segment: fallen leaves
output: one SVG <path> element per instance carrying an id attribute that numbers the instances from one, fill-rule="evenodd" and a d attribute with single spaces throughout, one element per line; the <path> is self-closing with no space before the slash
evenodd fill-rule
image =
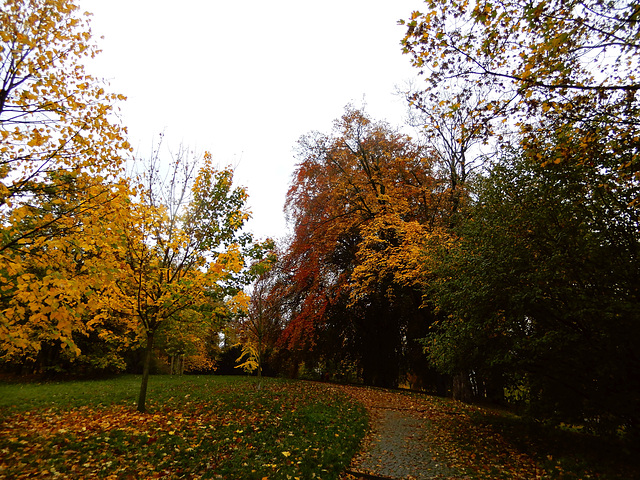
<path id="1" fill-rule="evenodd" d="M 353 471 L 374 474 L 390 471 L 384 464 L 408 454 L 399 450 L 383 453 L 378 459 L 375 468 L 361 468 L 364 464 L 371 465 L 372 460 L 366 456 L 372 445 L 378 442 L 383 418 L 386 412 L 395 411 L 410 419 L 415 426 L 414 434 L 407 435 L 405 441 L 415 449 L 426 450 L 432 461 L 428 466 L 430 478 L 477 478 L 481 479 L 520 478 L 533 479 L 538 478 L 543 470 L 533 459 L 523 454 L 488 426 L 474 422 L 471 414 L 478 408 L 450 400 L 424 395 L 417 395 L 360 387 L 343 387 L 346 392 L 364 404 L 368 410 L 373 428 L 367 437 L 362 452 L 354 458 L 350 467 Z M 416 470 L 411 474 L 426 474 Z"/>
<path id="2" fill-rule="evenodd" d="M 258 393 L 243 379 L 238 379 L 236 385 L 222 390 L 214 377 L 199 394 L 201 399 L 170 398 L 163 407 L 155 406 L 149 415 L 136 412 L 131 404 L 124 405 L 36 408 L 29 411 L 16 410 L 0 412 L 0 479 L 19 479 L 37 476 L 64 478 L 244 478 L 251 479 L 272 478 L 336 478 L 356 450 L 364 430 L 364 411 L 352 403 L 341 393 L 313 383 L 268 381 L 266 387 Z"/>

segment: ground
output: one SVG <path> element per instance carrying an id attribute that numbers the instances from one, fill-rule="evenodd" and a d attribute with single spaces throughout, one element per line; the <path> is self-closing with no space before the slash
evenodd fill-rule
<path id="1" fill-rule="evenodd" d="M 453 439 L 456 433 L 449 428 L 454 425 L 447 421 L 451 414 L 466 423 L 465 407 L 460 405 L 462 411 L 457 412 L 455 403 L 434 397 L 359 387 L 341 387 L 350 395 L 364 404 L 369 412 L 371 427 L 359 454 L 355 456 L 342 478 L 346 480 L 365 480 L 388 479 L 419 480 L 444 478 L 449 479 L 472 478 L 468 475 L 474 468 L 468 463 L 491 464 L 492 459 L 479 455 L 483 450 L 478 450 L 478 462 L 474 462 L 476 455 L 469 456 L 457 450 L 457 446 Z M 519 454 L 511 455 L 511 461 L 505 462 L 503 472 L 496 472 L 496 478 L 540 478 L 541 470 L 531 458 Z M 462 453 L 463 462 L 455 463 L 453 453 L 458 456 Z M 489 434 L 489 432 L 478 431 L 473 433 L 480 435 Z M 472 472 L 478 473 L 482 479 L 485 472 Z M 500 462 L 506 457 L 499 455 Z M 471 462 L 464 462 L 465 457 Z M 470 426 L 464 424 L 465 430 Z"/>

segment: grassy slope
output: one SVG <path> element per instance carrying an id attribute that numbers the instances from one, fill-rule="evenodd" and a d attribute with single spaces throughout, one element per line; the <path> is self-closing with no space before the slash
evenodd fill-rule
<path id="1" fill-rule="evenodd" d="M 460 472 L 460 478 L 480 479 L 515 478 L 572 479 L 586 478 L 613 479 L 640 478 L 640 459 L 629 444 L 530 423 L 504 412 L 476 407 L 434 397 L 363 388 L 343 388 L 323 384 L 266 379 L 264 389 L 256 392 L 253 380 L 243 377 L 152 377 L 149 392 L 149 414 L 141 415 L 134 410 L 140 377 L 125 376 L 110 380 L 38 384 L 0 384 L 0 478 L 96 478 L 129 479 L 137 478 L 336 479 L 357 449 L 366 429 L 365 413 L 362 407 L 348 400 L 341 392 L 348 391 L 364 405 L 417 411 L 431 425 L 430 446 L 445 463 Z"/>
<path id="2" fill-rule="evenodd" d="M 270 478 L 336 478 L 355 452 L 366 430 L 366 415 L 362 407 L 353 403 L 337 390 L 321 384 L 267 379 L 262 390 L 256 391 L 252 380 L 242 377 L 151 377 L 149 393 L 149 413 L 145 415 L 136 413 L 134 405 L 140 377 L 127 376 L 109 380 L 38 384 L 0 384 L 0 478 L 24 478 L 34 474 L 62 478 L 202 478 L 257 479 Z"/>

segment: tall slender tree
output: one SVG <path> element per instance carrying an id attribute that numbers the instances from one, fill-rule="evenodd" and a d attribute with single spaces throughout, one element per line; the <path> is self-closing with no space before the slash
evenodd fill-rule
<path id="1" fill-rule="evenodd" d="M 115 284 L 112 308 L 129 316 L 137 321 L 146 340 L 143 376 L 138 402 L 138 411 L 145 412 L 147 387 L 156 334 L 163 324 L 187 310 L 191 310 L 191 319 L 204 320 L 193 307 L 207 302 L 210 297 L 207 293 L 216 293 L 223 289 L 244 266 L 242 247 L 251 241 L 250 236 L 240 232 L 249 215 L 244 206 L 247 196 L 243 188 L 233 186 L 233 173 L 231 169 L 218 170 L 213 166 L 211 157 L 207 152 L 201 164 L 190 157 L 187 149 L 180 149 L 164 173 L 158 150 L 152 156 L 142 177 L 138 200 L 133 207 L 135 214 L 123 230 L 125 242 L 120 279 Z"/>

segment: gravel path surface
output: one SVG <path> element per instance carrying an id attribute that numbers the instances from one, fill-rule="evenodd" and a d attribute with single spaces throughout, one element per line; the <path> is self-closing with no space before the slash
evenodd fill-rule
<path id="1" fill-rule="evenodd" d="M 360 470 L 372 472 L 392 478 L 407 479 L 423 479 L 442 478 L 443 473 L 448 475 L 449 470 L 435 458 L 429 447 L 429 427 L 428 422 L 423 420 L 410 411 L 385 410 L 375 428 L 376 433 L 367 451 L 362 454 L 359 466 Z"/>
<path id="2" fill-rule="evenodd" d="M 343 387 L 345 391 L 363 403 L 367 409 L 370 419 L 370 432 L 365 441 L 361 452 L 354 458 L 344 479 L 373 479 L 380 478 L 387 479 L 417 480 L 451 478 L 460 478 L 446 465 L 438 459 L 437 454 L 430 444 L 430 422 L 424 412 L 424 405 L 414 401 L 408 396 L 398 393 L 355 387 Z"/>

